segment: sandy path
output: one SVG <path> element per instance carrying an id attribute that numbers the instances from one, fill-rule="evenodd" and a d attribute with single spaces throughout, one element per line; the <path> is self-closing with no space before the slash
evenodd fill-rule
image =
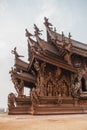
<path id="1" fill-rule="evenodd" d="M 15 116 L 4 114 L 0 114 L 0 130 L 87 130 L 87 115 L 64 115 L 48 116 L 39 116 L 23 115 L 18 115 L 20 116 L 14 115 Z"/>

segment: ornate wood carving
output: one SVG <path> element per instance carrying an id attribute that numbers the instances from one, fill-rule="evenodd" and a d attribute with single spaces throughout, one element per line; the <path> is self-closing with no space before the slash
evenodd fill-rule
<path id="1" fill-rule="evenodd" d="M 14 93 L 10 93 L 8 96 L 8 109 L 9 111 L 13 108 L 15 107 L 15 99 L 16 97 Z"/>
<path id="2" fill-rule="evenodd" d="M 40 102 L 38 96 L 37 90 L 34 88 L 31 90 L 31 97 L 32 105 L 35 106 L 36 104 L 40 104 Z"/>
<path id="3" fill-rule="evenodd" d="M 25 57 L 23 56 L 18 54 L 17 52 L 17 48 L 15 46 L 14 50 L 11 51 L 11 53 L 15 55 L 15 59 L 21 57 Z"/>
<path id="4" fill-rule="evenodd" d="M 20 80 L 16 78 L 16 73 L 17 73 L 15 69 L 13 71 L 13 67 L 12 69 L 9 73 L 11 74 L 11 78 L 14 85 L 14 87 L 15 89 L 18 94 L 18 96 L 22 96 L 24 93 L 24 81 L 20 79 Z"/>
<path id="5" fill-rule="evenodd" d="M 22 61 L 19 57 L 24 57 L 17 53 L 17 51 L 16 47 L 10 52 L 15 55 L 15 61 L 16 61 L 14 70 L 13 67 L 9 73 L 11 74 L 11 79 L 14 85 L 14 87 L 17 93 L 17 97 L 12 93 L 11 92 L 8 96 L 8 105 L 9 111 L 15 113 L 18 112 L 19 114 L 21 110 L 21 112 L 30 114 L 30 113 L 37 114 L 46 114 L 73 113 L 84 113 L 85 109 L 87 114 L 87 63 L 87 59 L 85 45 L 82 45 L 71 39 L 71 35 L 70 32 L 67 38 L 62 31 L 62 35 L 57 33 L 56 30 L 53 30 L 52 25 L 49 21 L 48 18 L 44 17 L 47 34 L 47 41 L 44 40 L 39 37 L 41 34 L 42 30 L 40 30 L 34 23 L 34 36 L 36 37 L 36 41 L 35 41 L 31 38 L 32 34 L 26 29 L 26 35 L 28 38 L 28 47 L 29 63 L 26 63 Z M 26 96 L 25 94 L 24 96 L 24 87 L 29 87 L 30 89 L 30 95 Z M 83 107 L 79 107 L 80 104 Z M 80 54 L 83 52 L 85 54 Z"/>

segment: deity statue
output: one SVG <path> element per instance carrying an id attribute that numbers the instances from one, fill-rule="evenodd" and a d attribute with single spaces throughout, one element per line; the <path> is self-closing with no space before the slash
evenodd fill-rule
<path id="1" fill-rule="evenodd" d="M 47 88 L 48 96 L 53 96 L 53 86 L 52 82 L 49 81 L 47 84 Z"/>
<path id="2" fill-rule="evenodd" d="M 68 92 L 67 91 L 67 87 L 65 83 L 66 82 L 62 82 L 62 96 L 65 97 L 66 97 Z"/>

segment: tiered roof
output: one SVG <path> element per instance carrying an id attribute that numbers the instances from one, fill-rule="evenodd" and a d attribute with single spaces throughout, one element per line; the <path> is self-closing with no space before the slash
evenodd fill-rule
<path id="1" fill-rule="evenodd" d="M 71 40 L 71 36 L 70 32 L 68 37 L 65 37 L 63 33 L 61 34 L 57 33 L 55 30 L 53 31 L 51 22 L 50 24 L 48 20 L 45 16 L 44 20 L 46 21 L 44 23 L 46 28 L 47 34 L 47 41 L 44 40 L 40 38 L 40 35 L 42 31 L 34 24 L 34 30 L 35 28 L 34 35 L 33 35 L 26 29 L 26 35 L 28 38 L 28 51 L 29 63 L 27 63 L 23 61 L 19 58 L 21 56 L 18 56 L 16 51 L 15 50 L 13 51 L 15 55 L 15 66 L 17 71 L 18 71 L 16 75 L 18 79 L 22 78 L 26 82 L 35 83 L 36 79 L 35 75 L 32 72 L 32 67 L 35 59 L 37 59 L 53 65 L 65 69 L 74 73 L 78 72 L 77 71 L 75 68 L 64 59 L 65 55 L 70 55 L 75 54 L 80 55 L 84 57 L 87 57 L 87 45 L 84 44 L 76 41 L 72 39 Z M 36 40 L 35 41 L 32 37 L 33 36 L 36 38 Z"/>

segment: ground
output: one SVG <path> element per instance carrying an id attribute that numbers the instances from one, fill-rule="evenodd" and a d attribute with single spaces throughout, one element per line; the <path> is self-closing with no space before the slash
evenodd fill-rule
<path id="1" fill-rule="evenodd" d="M 24 115 L 14 115 L 0 114 L 0 130 L 87 130 L 87 114 L 83 114 L 81 115 L 82 114 L 68 115 L 54 115 L 40 116 Z"/>

